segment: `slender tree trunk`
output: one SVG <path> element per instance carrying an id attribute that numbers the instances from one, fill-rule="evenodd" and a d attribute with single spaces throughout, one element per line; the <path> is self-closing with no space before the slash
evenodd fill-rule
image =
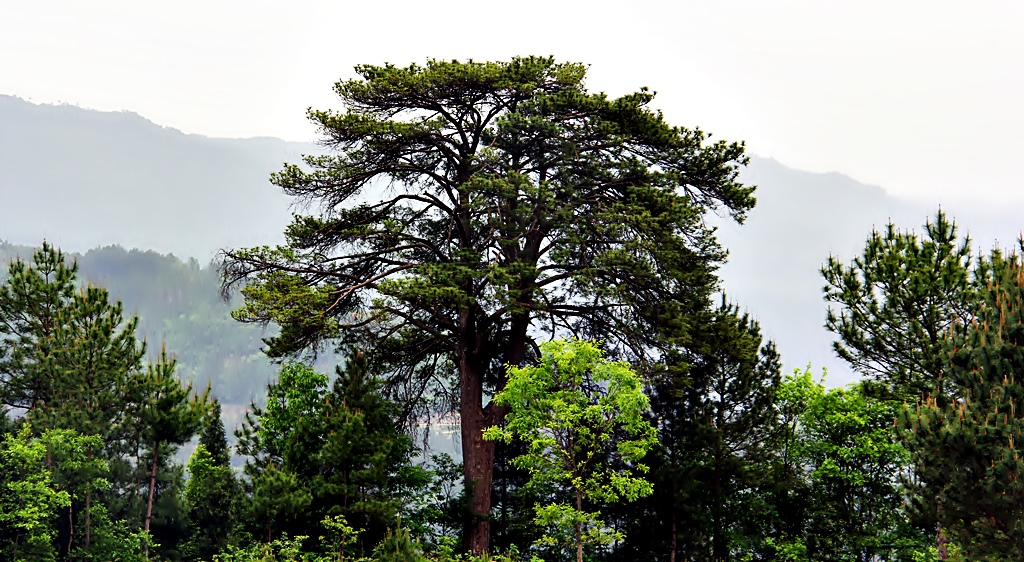
<path id="1" fill-rule="evenodd" d="M 91 544 L 91 490 L 86 490 L 85 507 L 85 546 L 87 553 Z M 87 458 L 91 460 L 92 458 L 92 451 L 91 449 L 87 451 Z"/>
<path id="2" fill-rule="evenodd" d="M 86 519 L 85 544 L 86 551 L 89 550 L 91 543 L 91 491 L 87 491 L 86 497 L 85 512 Z"/>
<path id="3" fill-rule="evenodd" d="M 576 562 L 583 562 L 583 552 L 582 529 L 582 522 L 577 519 L 575 523 L 576 557 Z M 577 489 L 576 492 L 576 503 L 577 517 L 579 517 L 582 512 L 582 500 L 581 491 Z"/>
<path id="4" fill-rule="evenodd" d="M 670 562 L 676 562 L 677 540 L 677 515 L 673 506 L 672 512 L 671 523 L 670 554 L 669 558 Z"/>
<path id="5" fill-rule="evenodd" d="M 152 507 L 154 502 L 159 450 L 160 441 L 156 441 L 154 449 L 150 478 L 150 482 L 145 521 L 144 524 L 144 530 L 148 532 L 150 530 L 150 526 L 152 513 Z"/>
<path id="6" fill-rule="evenodd" d="M 69 506 L 68 511 L 68 521 L 69 527 L 68 544 L 68 548 L 67 552 L 69 557 L 71 556 L 73 541 L 74 534 L 73 513 L 73 507 Z"/>
<path id="7" fill-rule="evenodd" d="M 942 519 L 943 515 L 942 500 L 940 496 L 936 495 L 936 514 L 937 518 L 936 527 L 936 536 L 937 556 L 940 561 L 945 561 L 949 559 L 947 542 L 949 540 L 943 535 Z"/>
<path id="8" fill-rule="evenodd" d="M 719 451 L 716 451 L 715 467 L 714 472 L 712 506 L 713 518 L 713 560 L 720 562 L 726 560 L 725 543 L 722 533 L 721 510 L 722 493 L 721 470 L 721 466 L 722 462 Z"/>

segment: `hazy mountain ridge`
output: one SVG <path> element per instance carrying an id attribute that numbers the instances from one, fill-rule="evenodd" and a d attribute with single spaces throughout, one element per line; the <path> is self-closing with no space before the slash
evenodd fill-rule
<path id="1" fill-rule="evenodd" d="M 159 126 L 134 113 L 93 111 L 65 105 L 37 105 L 11 96 L 0 96 L 0 240 L 33 247 L 45 238 L 71 252 L 115 244 L 207 260 L 222 248 L 281 242 L 291 201 L 266 179 L 285 162 L 298 162 L 302 154 L 321 150 L 317 145 L 287 142 L 272 138 L 214 139 Z M 822 280 L 817 270 L 831 252 L 847 262 L 859 253 L 872 227 L 882 228 L 891 218 L 900 227 L 918 229 L 937 209 L 941 201 L 912 201 L 894 197 L 878 186 L 866 185 L 839 173 L 818 174 L 794 170 L 768 158 L 753 157 L 741 176 L 743 181 L 756 185 L 758 203 L 743 226 L 715 217 L 722 243 L 731 253 L 721 272 L 725 293 L 759 318 L 766 333 L 778 341 L 787 369 L 808 364 L 830 367 L 830 384 L 846 383 L 854 377 L 830 352 L 831 335 L 822 327 L 826 308 L 821 299 Z M 998 239 L 1003 247 L 1017 239 L 1022 224 L 1013 208 L 952 203 L 944 208 L 973 234 L 975 247 L 987 250 Z"/>
<path id="2" fill-rule="evenodd" d="M 0 97 L 0 239 L 32 246 L 45 238 L 74 251 L 112 244 L 148 249 L 207 261 L 222 247 L 273 243 L 282 240 L 282 226 L 289 220 L 289 199 L 268 182 L 268 175 L 287 162 L 297 161 L 302 154 L 316 150 L 316 146 L 265 138 L 241 139 L 214 139 L 161 127 L 133 113 L 93 111 L 65 105 L 37 105 L 11 96 Z"/>

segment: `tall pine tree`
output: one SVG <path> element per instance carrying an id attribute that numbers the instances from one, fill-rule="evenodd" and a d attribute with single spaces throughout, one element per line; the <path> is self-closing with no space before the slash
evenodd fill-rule
<path id="1" fill-rule="evenodd" d="M 468 493 L 467 544 L 475 554 L 488 551 L 495 446 L 481 438 L 484 428 L 501 423 L 505 410 L 486 400 L 505 386 L 504 364 L 522 365 L 534 358 L 539 342 L 557 333 L 602 340 L 626 357 L 650 360 L 661 328 L 674 319 L 686 324 L 692 312 L 704 309 L 715 286 L 714 268 L 724 257 L 703 217 L 709 210 L 721 210 L 740 220 L 753 205 L 752 189 L 737 182 L 737 168 L 746 161 L 742 144 L 710 141 L 703 131 L 670 126 L 650 105 L 654 96 L 646 89 L 614 99 L 585 90 L 586 66 L 533 57 L 493 63 L 430 61 L 424 66 L 359 66 L 360 79 L 339 82 L 335 88 L 344 110 L 309 112 L 334 154 L 306 158 L 307 167 L 289 165 L 272 179 L 289 194 L 323 213 L 297 217 L 287 230 L 287 246 L 228 251 L 222 268 L 226 288 L 242 282 L 246 303 L 236 316 L 244 321 L 280 324 L 282 333 L 268 342 L 271 355 L 290 355 L 323 345 L 361 344 L 388 380 L 386 388 L 403 405 L 426 407 L 423 397 L 443 397 L 460 412 L 465 484 Z"/>

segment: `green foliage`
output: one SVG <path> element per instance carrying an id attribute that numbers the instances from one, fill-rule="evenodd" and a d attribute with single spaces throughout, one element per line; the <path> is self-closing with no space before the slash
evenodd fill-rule
<path id="1" fill-rule="evenodd" d="M 31 264 L 17 259 L 10 263 L 8 279 L 0 286 L 0 403 L 16 408 L 31 409 L 37 430 L 53 427 L 72 428 L 87 434 L 108 435 L 117 428 L 121 411 L 119 404 L 128 375 L 139 367 L 145 347 L 134 336 L 137 319 L 124 319 L 121 303 L 110 303 L 107 291 L 96 287 L 76 288 L 77 264 L 67 264 L 63 253 L 45 243 L 34 255 Z"/>
<path id="2" fill-rule="evenodd" d="M 201 559 L 208 559 L 214 554 L 221 551 L 228 543 L 229 536 L 235 527 L 237 495 L 240 491 L 232 470 L 229 464 L 221 462 L 209 452 L 204 444 L 200 443 L 192 453 L 187 466 L 189 477 L 184 490 L 184 499 L 190 538 L 182 550 L 191 556 Z"/>
<path id="3" fill-rule="evenodd" d="M 1017 449 L 1024 426 L 1022 373 L 1024 369 L 1024 269 L 1017 254 L 1005 258 L 997 252 L 979 266 L 986 284 L 980 292 L 975 318 L 956 325 L 949 341 L 951 360 L 944 374 L 955 392 L 951 399 L 941 396 L 927 396 L 917 404 L 904 406 L 902 416 L 907 431 L 903 434 L 920 478 L 937 494 L 940 523 L 953 542 L 961 547 L 965 558 L 973 560 L 1004 560 L 1024 558 L 1024 463 Z"/>
<path id="4" fill-rule="evenodd" d="M 463 524 L 466 497 L 461 485 L 463 469 L 447 452 L 431 455 L 427 467 L 429 483 L 411 498 L 406 498 L 405 505 L 408 515 L 402 522 L 410 531 L 412 535 L 429 547 L 439 548 L 443 541 L 458 541 Z"/>
<path id="5" fill-rule="evenodd" d="M 139 412 L 142 430 L 142 440 L 149 453 L 149 491 L 143 529 L 149 532 L 152 519 L 154 501 L 156 497 L 158 471 L 163 460 L 172 456 L 177 447 L 192 439 L 201 427 L 201 423 L 209 408 L 208 401 L 209 389 L 203 396 L 193 392 L 191 383 L 183 383 L 174 376 L 175 361 L 167 356 L 166 350 L 162 350 L 159 361 L 149 365 L 146 374 L 141 379 L 144 400 L 140 405 Z"/>
<path id="6" fill-rule="evenodd" d="M 408 529 L 398 528 L 394 530 L 389 529 L 383 540 L 374 548 L 372 558 L 373 562 L 428 562 L 417 543 L 411 537 Z"/>
<path id="7" fill-rule="evenodd" d="M 30 426 L 26 424 L 17 435 L 7 433 L 0 451 L 0 553 L 5 559 L 19 562 L 55 560 L 56 552 L 52 542 L 55 534 L 51 521 L 60 509 L 69 507 L 71 500 L 69 492 L 58 489 L 46 467 L 47 445 L 40 439 L 32 437 Z"/>
<path id="8" fill-rule="evenodd" d="M 601 338 L 617 351 L 649 360 L 657 351 L 660 333 L 668 324 L 686 325 L 690 314 L 704 309 L 716 286 L 715 267 L 725 256 L 703 216 L 717 209 L 740 221 L 754 204 L 753 189 L 737 182 L 737 167 L 746 162 L 743 144 L 711 141 L 701 130 L 670 126 L 650 105 L 655 95 L 646 89 L 614 99 L 585 89 L 586 66 L 539 57 L 522 57 L 503 62 L 428 61 L 425 66 L 357 66 L 358 78 L 335 85 L 343 110 L 308 112 L 335 154 L 305 157 L 305 166 L 289 164 L 271 180 L 288 194 L 324 212 L 315 216 L 297 215 L 286 231 L 287 245 L 228 251 L 221 269 L 225 288 L 241 284 L 246 303 L 234 314 L 244 322 L 280 324 L 281 334 L 268 339 L 268 353 L 279 358 L 331 347 L 368 349 L 376 371 L 390 380 L 386 388 L 410 415 L 457 404 L 461 417 L 471 542 L 477 555 L 488 549 L 495 445 L 480 439 L 483 428 L 502 423 L 503 408 L 485 406 L 484 397 L 503 390 L 503 365 L 529 362 L 538 342 L 562 328 L 584 337 Z"/>
<path id="9" fill-rule="evenodd" d="M 187 469 L 189 476 L 184 492 L 184 499 L 189 538 L 182 550 L 189 558 L 208 559 L 225 548 L 237 525 L 241 490 L 230 464 L 230 455 L 221 414 L 220 404 L 215 398 L 203 420 L 199 441 L 188 462 Z"/>
<path id="10" fill-rule="evenodd" d="M 245 470 L 252 485 L 251 522 L 269 539 L 282 532 L 294 535 L 305 532 L 326 516 L 340 514 L 360 535 L 357 551 L 366 554 L 382 537 L 402 511 L 404 502 L 426 484 L 426 473 L 410 465 L 414 449 L 411 438 L 401 433 L 394 421 L 395 405 L 381 398 L 376 379 L 368 372 L 365 356 L 354 353 L 329 390 L 327 377 L 300 363 L 285 363 L 277 382 L 268 386 L 268 401 L 265 407 L 254 406 L 239 433 L 238 451 L 248 457 Z"/>
<path id="11" fill-rule="evenodd" d="M 605 545 L 622 538 L 621 534 L 607 527 L 600 519 L 600 506 L 621 501 L 633 501 L 652 493 L 652 486 L 642 477 L 648 468 L 639 462 L 656 442 L 656 429 L 643 417 L 650 405 L 639 378 L 626 363 L 606 361 L 596 345 L 588 342 L 555 340 L 542 345 L 540 363 L 534 367 L 510 367 L 505 389 L 493 398 L 496 403 L 510 408 L 504 426 L 493 426 L 486 431 L 485 438 L 509 441 L 519 439 L 529 444 L 528 452 L 512 461 L 531 473 L 531 486 L 554 485 L 568 490 L 576 498 L 573 504 L 559 502 L 537 506 L 534 521 L 547 530 L 542 542 L 559 545 L 573 545 L 581 562 L 584 545 Z"/>
<path id="12" fill-rule="evenodd" d="M 141 340 L 166 342 L 167 348 L 176 351 L 178 376 L 202 388 L 211 383 L 213 391 L 224 404 L 246 404 L 254 397 L 261 398 L 266 384 L 276 372 L 276 367 L 260 351 L 265 330 L 233 321 L 229 313 L 238 301 L 221 299 L 218 273 L 212 265 L 202 266 L 194 260 L 183 260 L 171 255 L 161 255 L 151 251 L 126 250 L 116 245 L 91 250 L 83 254 L 64 254 L 67 267 L 77 267 L 78 278 L 107 289 L 110 295 L 124 303 L 124 310 L 132 311 L 139 319 L 134 333 Z M 0 244 L 0 262 L 5 264 L 20 256 L 26 260 L 34 254 L 33 248 Z M 0 271 L 0 283 L 7 279 L 7 271 Z"/>
<path id="13" fill-rule="evenodd" d="M 763 340 L 758 322 L 724 302 L 700 318 L 695 329 L 682 333 L 687 336 L 666 357 L 663 369 L 650 374 L 651 416 L 659 430 L 659 442 L 644 461 L 652 467 L 650 478 L 656 493 L 617 514 L 618 525 L 627 531 L 627 541 L 616 549 L 615 560 L 649 559 L 674 551 L 683 559 L 724 560 L 763 540 L 761 490 L 779 483 L 764 470 L 773 454 L 772 443 L 780 428 L 776 408 L 781 380 L 779 356 L 772 342 Z"/>
<path id="14" fill-rule="evenodd" d="M 904 506 L 906 491 L 899 478 L 910 470 L 909 453 L 896 438 L 894 424 L 898 407 L 890 401 L 876 398 L 867 393 L 864 382 L 847 388 L 826 389 L 824 385 L 813 380 L 808 369 L 786 378 L 780 391 L 780 409 L 797 415 L 791 427 L 797 433 L 787 452 L 790 469 L 805 470 L 807 500 L 802 507 L 804 518 L 802 533 L 788 539 L 790 544 L 801 544 L 810 560 L 863 560 L 879 554 L 897 560 L 909 560 L 911 553 L 924 550 L 928 539 L 910 527 Z"/>
<path id="15" fill-rule="evenodd" d="M 956 225 L 940 209 L 934 220 L 925 224 L 925 236 L 920 238 L 912 232 L 901 232 L 891 222 L 883 233 L 872 231 L 863 254 L 846 267 L 832 255 L 821 271 L 827 283 L 824 290 L 826 300 L 839 306 L 838 314 L 830 308 L 825 326 L 840 337 L 834 344 L 836 352 L 858 372 L 880 382 L 888 395 L 900 400 L 915 400 L 925 393 L 941 389 L 942 375 L 947 362 L 945 335 L 954 324 L 968 322 L 975 310 L 977 288 L 969 272 L 974 262 L 968 237 L 958 240 Z"/>

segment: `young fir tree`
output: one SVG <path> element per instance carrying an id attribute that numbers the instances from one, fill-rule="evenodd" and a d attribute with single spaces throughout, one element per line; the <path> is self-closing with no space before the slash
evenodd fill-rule
<path id="1" fill-rule="evenodd" d="M 132 470 L 128 469 L 126 436 L 138 418 L 132 413 L 137 401 L 132 394 L 132 382 L 138 373 L 146 345 L 136 339 L 137 318 L 125 318 L 121 302 L 112 302 L 106 290 L 92 286 L 78 288 L 77 264 L 69 262 L 61 252 L 45 242 L 29 262 L 14 260 L 9 267 L 9 275 L 0 288 L 0 401 L 25 415 L 39 435 L 50 429 L 72 430 L 80 436 L 82 458 L 72 455 L 50 466 L 56 477 L 76 487 L 67 516 L 57 519 L 62 557 L 74 550 L 91 548 L 94 523 L 103 523 L 109 513 L 115 513 L 119 495 L 135 496 L 138 490 Z M 107 467 L 89 477 L 83 476 L 82 466 Z M 101 479 L 112 485 L 110 489 L 87 484 Z M 93 512 L 104 513 L 94 522 Z M 59 456 L 50 455 L 51 464 Z"/>
<path id="2" fill-rule="evenodd" d="M 410 465 L 414 449 L 411 438 L 400 431 L 395 421 L 396 406 L 381 397 L 376 379 L 367 370 L 367 357 L 357 353 L 352 355 L 329 389 L 327 377 L 298 362 L 285 364 L 277 381 L 269 386 L 267 404 L 263 408 L 254 405 L 238 433 L 238 451 L 247 457 L 246 468 L 253 489 L 250 510 L 253 526 L 269 539 L 280 533 L 307 534 L 327 515 L 341 514 L 359 534 L 357 549 L 366 555 L 397 520 L 405 498 L 413 489 L 426 483 L 424 475 Z"/>
<path id="3" fill-rule="evenodd" d="M 666 371 L 654 375 L 651 387 L 651 414 L 659 428 L 659 443 L 646 460 L 650 463 L 655 493 L 621 515 L 622 524 L 627 530 L 627 541 L 617 549 L 617 559 L 650 558 L 667 554 L 667 560 L 726 560 L 747 546 L 738 537 L 760 540 L 756 510 L 751 502 L 765 482 L 764 467 L 770 454 L 769 445 L 777 429 L 776 394 L 781 381 L 780 359 L 773 343 L 762 338 L 759 324 L 735 306 L 724 304 L 708 313 L 695 334 L 677 347 L 668 358 Z"/>
<path id="4" fill-rule="evenodd" d="M 141 424 L 144 432 L 143 442 L 148 452 L 148 491 L 143 530 L 149 531 L 152 523 L 158 480 L 158 472 L 179 446 L 189 441 L 198 431 L 208 408 L 208 390 L 203 396 L 193 392 L 191 383 L 184 384 L 174 376 L 175 361 L 167 356 L 166 350 L 162 350 L 158 362 L 149 365 L 141 384 L 145 391 L 145 399 L 140 408 Z"/>
<path id="5" fill-rule="evenodd" d="M 189 460 L 187 467 L 189 478 L 184 491 L 188 524 L 189 538 L 182 550 L 190 557 L 200 560 L 208 560 L 225 548 L 236 525 L 239 487 L 230 464 L 230 453 L 222 420 L 220 403 L 215 398 L 204 420 L 198 444 Z"/>
<path id="6" fill-rule="evenodd" d="M 979 266 L 979 278 L 987 281 L 981 292 L 976 317 L 957 325 L 948 342 L 953 357 L 943 373 L 954 393 L 950 401 L 934 395 L 904 407 L 903 418 L 908 431 L 904 432 L 905 442 L 913 457 L 918 474 L 938 496 L 940 509 L 938 517 L 944 533 L 960 546 L 967 560 L 1018 560 L 1024 558 L 1024 461 L 1020 454 L 1024 417 L 1024 272 L 1019 255 L 1004 257 L 997 252 Z"/>
<path id="7" fill-rule="evenodd" d="M 430 61 L 424 66 L 358 66 L 359 78 L 335 85 L 344 110 L 309 112 L 335 154 L 306 157 L 307 168 L 291 164 L 271 179 L 289 194 L 323 214 L 297 217 L 287 230 L 287 246 L 227 251 L 223 266 L 225 288 L 244 283 L 245 304 L 235 317 L 246 322 L 279 323 L 281 334 L 268 342 L 271 355 L 286 356 L 326 345 L 364 345 L 399 403 L 424 410 L 426 397 L 447 397 L 460 413 L 465 487 L 468 493 L 467 544 L 476 555 L 488 551 L 495 445 L 481 438 L 484 428 L 501 423 L 506 409 L 486 401 L 505 386 L 504 366 L 530 362 L 538 341 L 562 331 L 602 340 L 626 355 L 649 360 L 659 341 L 658 333 L 672 318 L 688 326 L 689 314 L 704 309 L 716 285 L 714 270 L 724 256 L 703 216 L 717 208 L 741 220 L 754 203 L 752 189 L 737 182 L 737 170 L 745 161 L 743 144 L 710 141 L 703 131 L 671 126 L 650 105 L 655 95 L 646 89 L 617 98 L 589 92 L 584 85 L 586 66 L 530 56 L 505 62 Z"/>
<path id="8" fill-rule="evenodd" d="M 821 270 L 827 284 L 824 289 L 825 300 L 838 307 L 829 309 L 825 326 L 840 338 L 833 344 L 838 355 L 849 363 L 855 371 L 879 383 L 884 396 L 900 402 L 904 400 L 915 401 L 925 393 L 942 392 L 942 375 L 946 366 L 945 334 L 954 324 L 968 322 L 976 307 L 976 284 L 972 281 L 970 270 L 974 264 L 969 237 L 959 238 L 955 224 L 941 209 L 934 219 L 924 225 L 924 236 L 898 229 L 890 223 L 884 232 L 873 231 L 861 256 L 846 267 L 833 255 Z"/>
<path id="9" fill-rule="evenodd" d="M 124 395 L 127 382 L 139 368 L 146 347 L 134 337 L 138 318 L 125 318 L 121 302 L 111 303 L 108 292 L 98 287 L 77 288 L 77 264 L 68 264 L 60 251 L 45 243 L 29 263 L 17 259 L 11 263 L 7 280 L 0 287 L 0 400 L 8 406 L 31 411 L 37 432 L 52 427 L 73 429 L 85 435 L 95 434 L 103 436 L 105 442 L 113 442 L 119 428 L 125 404 Z"/>

